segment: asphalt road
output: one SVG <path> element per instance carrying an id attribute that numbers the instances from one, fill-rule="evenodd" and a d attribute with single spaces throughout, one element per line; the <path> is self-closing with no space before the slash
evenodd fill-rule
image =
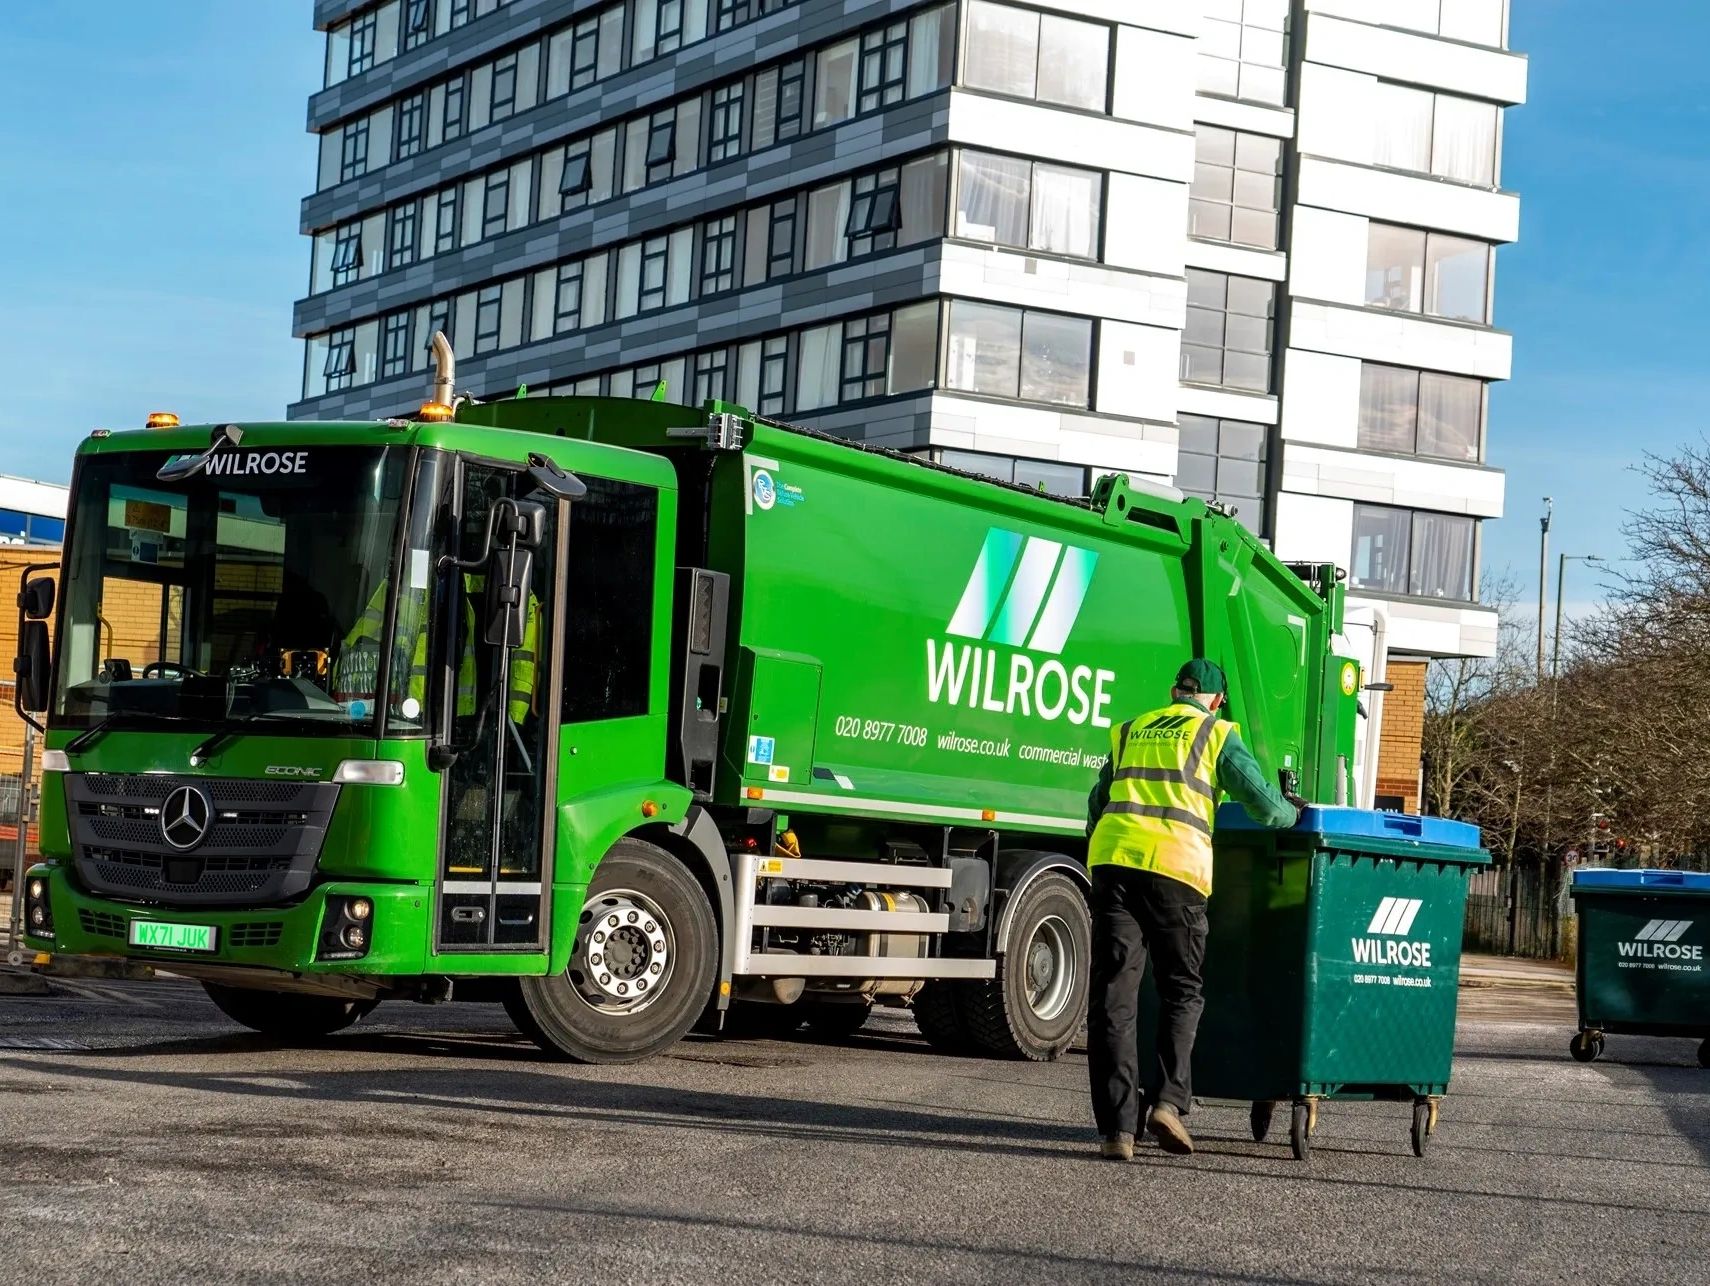
<path id="1" fill-rule="evenodd" d="M 1244 1106 L 1205 1104 L 1190 1117 L 1203 1149 L 1185 1160 L 1146 1147 L 1129 1167 L 1095 1159 L 1079 1052 L 1051 1066 L 952 1059 L 928 1053 L 905 1016 L 887 1017 L 846 1045 L 691 1040 L 672 1055 L 634 1068 L 574 1068 L 544 1062 L 487 1006 L 384 1006 L 364 1025 L 313 1050 L 279 1049 L 233 1027 L 189 983 L 86 983 L 47 998 L 0 998 L 0 1282 L 502 1281 L 981 1282 L 1084 1280 L 1705 1282 L 1710 1256 L 1710 1073 L 1696 1068 L 1690 1043 L 1613 1038 L 1605 1061 L 1582 1067 L 1565 1057 L 1572 1003 L 1552 990 L 1466 991 L 1454 1084 L 1426 1159 L 1411 1156 L 1403 1105 L 1327 1103 L 1310 1166 L 1294 1163 L 1285 1142 L 1251 1143 Z"/>

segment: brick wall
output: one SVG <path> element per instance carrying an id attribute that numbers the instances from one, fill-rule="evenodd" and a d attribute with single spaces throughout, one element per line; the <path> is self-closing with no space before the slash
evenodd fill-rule
<path id="1" fill-rule="evenodd" d="M 1387 669 L 1387 680 L 1395 686 L 1384 698 L 1376 789 L 1377 795 L 1401 798 L 1408 812 L 1419 810 L 1419 772 L 1421 761 L 1425 686 L 1427 667 L 1425 662 L 1390 659 Z"/>

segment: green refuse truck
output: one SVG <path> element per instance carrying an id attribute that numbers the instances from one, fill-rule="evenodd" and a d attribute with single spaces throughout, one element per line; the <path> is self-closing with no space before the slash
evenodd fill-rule
<path id="1" fill-rule="evenodd" d="M 415 418 L 372 423 L 268 423 L 96 432 L 78 448 L 62 574 L 34 573 L 20 596 L 19 707 L 45 723 L 40 861 L 25 876 L 25 944 L 36 952 L 121 956 L 199 980 L 226 1015 L 280 1039 L 314 1038 L 356 1021 L 382 1000 L 501 999 L 521 1029 L 554 1055 L 603 1063 L 661 1052 L 700 1023 L 853 1032 L 876 1004 L 910 1006 L 936 1046 L 1050 1059 L 1075 1038 L 1087 999 L 1086 800 L 1115 723 L 1161 702 L 1182 659 L 1203 653 L 1231 675 L 1231 710 L 1267 771 L 1292 771 L 1308 800 L 1349 799 L 1359 667 L 1336 652 L 1344 593 L 1333 566 L 1286 567 L 1230 517 L 1200 502 L 1110 477 L 1090 500 L 1062 500 L 761 419 L 728 404 L 531 397 L 452 405 L 448 350 L 432 402 Z"/>

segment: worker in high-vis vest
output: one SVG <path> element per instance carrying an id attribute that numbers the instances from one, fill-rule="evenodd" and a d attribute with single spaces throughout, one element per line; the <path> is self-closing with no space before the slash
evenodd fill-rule
<path id="1" fill-rule="evenodd" d="M 1218 716 L 1228 696 L 1225 675 L 1215 663 L 1196 657 L 1178 671 L 1169 704 L 1113 728 L 1111 754 L 1089 799 L 1089 865 L 1092 883 L 1093 938 L 1089 1031 L 1089 1071 L 1095 1118 L 1106 1159 L 1128 1161 L 1143 1119 L 1165 1152 L 1192 1153 L 1193 1141 L 1182 1119 L 1191 1108 L 1191 1056 L 1203 1004 L 1202 972 L 1207 936 L 1207 902 L 1212 886 L 1212 830 L 1220 793 L 1238 801 L 1258 824 L 1279 828 L 1294 825 L 1304 804 L 1273 788 L 1240 737 L 1237 725 Z M 1150 955 L 1160 1001 L 1155 1063 L 1142 1083 L 1137 1040 L 1139 991 Z"/>
<path id="2" fill-rule="evenodd" d="M 413 718 L 419 718 L 426 702 L 429 638 L 425 617 L 426 592 L 408 590 L 400 597 L 398 626 L 395 632 L 394 666 L 406 666 L 405 699 L 416 703 Z M 372 694 L 388 586 L 382 580 L 346 641 L 339 666 L 335 668 L 335 688 L 347 687 Z M 511 652 L 506 711 L 514 724 L 522 724 L 532 709 L 537 665 L 540 603 L 533 593 L 528 596 L 522 640 Z M 478 626 L 475 604 L 484 589 L 484 577 L 464 573 L 464 604 L 454 710 L 456 717 L 472 717 L 479 708 L 477 669 Z"/>

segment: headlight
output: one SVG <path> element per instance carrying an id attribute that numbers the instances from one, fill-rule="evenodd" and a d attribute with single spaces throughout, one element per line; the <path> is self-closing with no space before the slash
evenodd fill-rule
<path id="1" fill-rule="evenodd" d="M 46 925 L 46 911 L 40 904 L 31 907 L 30 920 L 32 927 L 40 929 Z"/>
<path id="2" fill-rule="evenodd" d="M 45 887 L 43 881 L 38 878 L 30 881 L 29 888 L 29 896 L 33 899 L 39 899 L 43 897 Z"/>
<path id="3" fill-rule="evenodd" d="M 372 902 L 366 898 L 354 898 L 348 903 L 347 914 L 352 920 L 365 921 L 372 915 Z"/>

